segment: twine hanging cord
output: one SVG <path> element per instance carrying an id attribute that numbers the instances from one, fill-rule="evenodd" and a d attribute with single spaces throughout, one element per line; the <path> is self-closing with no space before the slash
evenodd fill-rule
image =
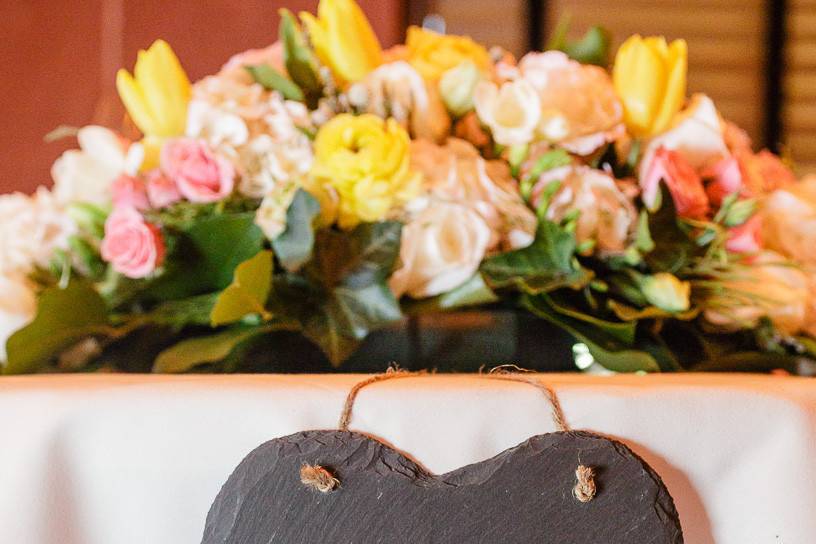
<path id="1" fill-rule="evenodd" d="M 559 400 L 553 389 L 533 376 L 524 375 L 530 372 L 513 365 L 503 365 L 492 369 L 486 374 L 479 374 L 487 378 L 524 383 L 534 386 L 544 394 L 550 405 L 552 419 L 558 431 L 569 431 Z M 425 370 L 414 372 L 401 370 L 396 367 L 390 367 L 385 373 L 372 376 L 354 385 L 350 390 L 345 401 L 338 426 L 340 431 L 348 431 L 354 404 L 360 390 L 369 385 L 387 380 L 422 376 L 428 374 Z M 324 493 L 335 490 L 340 482 L 327 470 L 319 465 L 304 465 L 301 469 L 301 481 L 306 485 Z M 579 502 L 586 503 L 594 498 L 596 491 L 594 479 L 594 470 L 590 467 L 580 464 L 575 471 L 577 481 L 573 489 L 573 495 Z"/>

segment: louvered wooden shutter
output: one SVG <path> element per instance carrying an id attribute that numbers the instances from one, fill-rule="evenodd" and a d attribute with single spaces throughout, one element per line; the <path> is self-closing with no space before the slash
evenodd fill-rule
<path id="1" fill-rule="evenodd" d="M 788 0 L 789 9 L 787 17 L 788 37 L 786 52 L 787 67 L 784 84 L 786 101 L 783 106 L 783 119 L 784 141 L 796 165 L 798 173 L 812 172 L 816 171 L 816 140 L 813 136 L 816 132 L 816 0 Z"/>

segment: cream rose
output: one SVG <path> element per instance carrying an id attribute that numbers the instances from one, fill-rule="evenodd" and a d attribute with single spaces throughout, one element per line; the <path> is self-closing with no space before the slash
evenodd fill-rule
<path id="1" fill-rule="evenodd" d="M 403 228 L 400 255 L 401 267 L 390 277 L 389 284 L 396 297 L 406 294 L 414 298 L 429 297 L 450 291 L 468 280 L 477 270 L 486 253 L 491 234 L 490 229 L 480 215 L 464 205 L 446 202 L 432 202 Z"/>
<path id="2" fill-rule="evenodd" d="M 443 147 L 424 140 L 411 141 L 411 163 L 412 169 L 423 174 L 426 191 L 436 200 L 461 203 L 470 207 L 480 214 L 491 230 L 489 249 L 501 248 L 507 250 L 526 246 L 532 242 L 537 224 L 535 216 L 522 200 L 516 182 L 512 177 L 508 167 L 503 161 L 485 161 L 473 146 L 464 140 L 450 138 Z"/>
<path id="3" fill-rule="evenodd" d="M 14 275 L 12 276 L 0 276 L 0 365 L 7 359 L 6 344 L 10 336 L 34 319 L 37 306 L 35 294 L 29 282 L 22 276 Z"/>
<path id="4" fill-rule="evenodd" d="M 474 103 L 477 114 L 481 121 L 490 128 L 494 139 L 497 143 L 509 146 L 525 144 L 532 141 L 541 118 L 541 107 L 538 95 L 534 87 L 524 79 L 519 79 L 514 81 L 505 82 L 500 87 L 489 81 L 483 81 L 478 84 L 474 92 Z"/>
<path id="5" fill-rule="evenodd" d="M 59 157 L 52 166 L 51 173 L 54 183 L 53 193 L 60 203 L 83 202 L 104 206 L 111 202 L 110 186 L 121 174 L 136 175 L 144 157 L 144 152 L 141 144 L 132 144 L 108 129 L 98 126 L 86 126 L 79 130 L 77 137 L 80 149 L 68 150 Z"/>
<path id="6" fill-rule="evenodd" d="M 524 56 L 519 63 L 519 70 L 522 77 L 531 83 L 538 93 L 542 113 L 538 133 L 546 140 L 559 143 L 571 152 L 581 155 L 588 155 L 603 144 L 618 138 L 624 134 L 623 117 L 623 108 L 607 72 L 598 66 L 584 65 L 571 59 L 561 51 L 549 51 L 544 53 L 532 52 Z"/>
<path id="7" fill-rule="evenodd" d="M 596 241 L 595 249 L 605 252 L 620 252 L 626 248 L 632 236 L 637 216 L 635 206 L 628 196 L 617 185 L 615 179 L 605 172 L 585 166 L 564 166 L 547 171 L 539 179 L 532 190 L 532 201 L 535 206 L 540 205 L 542 196 L 549 185 L 553 183 L 560 183 L 560 187 L 551 198 L 546 216 L 551 221 L 560 221 L 569 213 L 579 211 L 575 234 L 579 244 L 589 241 Z"/>

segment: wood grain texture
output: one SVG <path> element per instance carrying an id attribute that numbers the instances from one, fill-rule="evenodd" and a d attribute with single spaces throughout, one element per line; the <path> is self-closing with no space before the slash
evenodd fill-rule
<path id="1" fill-rule="evenodd" d="M 458 543 L 659 544 L 679 544 L 684 541 L 673 501 L 658 475 L 625 445 L 594 434 L 583 432 L 560 432 L 537 436 L 486 461 L 439 476 L 430 475 L 410 459 L 373 438 L 354 432 L 330 431 L 308 431 L 266 442 L 247 456 L 223 486 L 208 515 L 202 544 L 319 543 Z M 301 484 L 299 475 L 302 464 L 319 464 L 340 480 L 338 489 L 324 494 Z M 598 493 L 589 503 L 581 503 L 572 496 L 577 464 L 594 467 Z"/>

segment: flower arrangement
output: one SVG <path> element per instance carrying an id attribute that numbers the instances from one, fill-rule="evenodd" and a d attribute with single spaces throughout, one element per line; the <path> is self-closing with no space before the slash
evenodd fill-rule
<path id="1" fill-rule="evenodd" d="M 317 15 L 282 12 L 279 43 L 236 55 L 216 74 L 191 84 L 171 46 L 160 40 L 138 55 L 133 73 L 121 69 L 115 81 L 131 123 L 117 131 L 93 125 L 76 130 L 79 148 L 65 153 L 53 166 L 53 189 L 0 196 L 0 359 L 4 373 L 120 368 L 122 358 L 146 357 L 154 371 L 229 370 L 251 339 L 281 331 L 299 332 L 321 348 L 331 362 L 339 366 L 370 332 L 418 311 L 445 311 L 468 305 L 513 304 L 563 329 L 583 344 L 597 363 L 613 371 L 662 371 L 709 368 L 725 360 L 767 369 L 816 354 L 816 240 L 816 178 L 797 181 L 783 161 L 768 151 L 754 152 L 744 131 L 722 119 L 710 97 L 686 93 L 687 51 L 685 42 L 634 36 L 624 42 L 607 71 L 608 38 L 595 28 L 579 43 L 558 38 L 549 51 L 529 53 L 518 59 L 498 48 L 488 49 L 468 38 L 409 28 L 406 43 L 383 51 L 361 9 L 351 0 L 321 0 Z"/>

